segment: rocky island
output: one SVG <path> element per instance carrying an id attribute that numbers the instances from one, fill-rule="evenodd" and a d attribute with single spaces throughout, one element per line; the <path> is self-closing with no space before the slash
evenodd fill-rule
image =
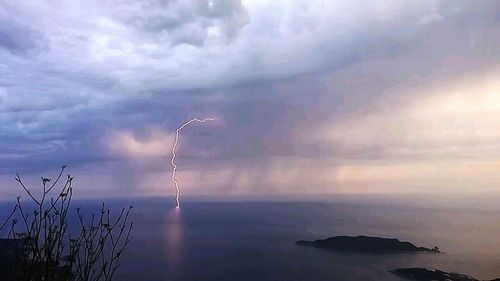
<path id="1" fill-rule="evenodd" d="M 24 239 L 0 239 L 0 280 L 16 280 L 16 264 L 19 260 L 19 259 L 25 255 L 24 248 L 25 250 L 26 240 Z"/>
<path id="2" fill-rule="evenodd" d="M 426 281 L 479 281 L 479 280 L 469 276 L 461 274 L 455 273 L 451 273 L 438 270 L 434 269 L 422 268 L 400 268 L 390 271 L 390 272 L 398 276 L 413 280 Z M 500 279 L 494 279 L 493 281 L 500 281 Z"/>
<path id="3" fill-rule="evenodd" d="M 364 252 L 387 253 L 416 252 L 432 252 L 436 253 L 440 250 L 436 247 L 431 249 L 423 247 L 418 247 L 411 243 L 410 242 L 400 241 L 394 238 L 388 238 L 365 236 L 336 236 L 330 238 L 311 241 L 307 241 L 301 240 L 296 242 L 297 245 L 311 246 L 334 251 L 353 252 Z"/>

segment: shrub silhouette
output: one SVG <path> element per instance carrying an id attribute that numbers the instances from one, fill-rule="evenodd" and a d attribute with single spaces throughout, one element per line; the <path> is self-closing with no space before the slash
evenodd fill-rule
<path id="1" fill-rule="evenodd" d="M 72 202 L 73 190 L 73 177 L 67 175 L 65 181 L 61 181 L 66 166 L 63 166 L 55 180 L 43 177 L 41 179 L 43 189 L 39 197 L 29 190 L 17 173 L 15 179 L 29 198 L 28 203 L 23 202 L 19 196 L 12 210 L 0 228 L 4 234 L 4 238 L 0 239 L 0 280 L 25 281 L 109 281 L 113 279 L 119 266 L 119 261 L 130 240 L 132 225 L 129 221 L 129 217 L 132 207 L 122 209 L 119 215 L 114 218 L 110 215 L 110 210 L 103 204 L 98 214 L 91 214 L 87 220 L 79 207 L 73 217 L 68 215 Z M 77 222 L 79 230 L 71 236 L 67 225 L 71 221 Z"/>

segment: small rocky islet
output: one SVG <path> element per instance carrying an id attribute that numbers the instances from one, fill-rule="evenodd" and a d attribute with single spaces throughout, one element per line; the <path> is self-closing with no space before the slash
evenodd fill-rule
<path id="1" fill-rule="evenodd" d="M 398 276 L 408 279 L 412 280 L 427 281 L 480 281 L 480 280 L 467 275 L 457 273 L 440 271 L 441 270 L 426 268 L 400 268 L 390 271 L 390 272 Z M 489 280 L 492 281 L 500 281 L 500 278 Z"/>

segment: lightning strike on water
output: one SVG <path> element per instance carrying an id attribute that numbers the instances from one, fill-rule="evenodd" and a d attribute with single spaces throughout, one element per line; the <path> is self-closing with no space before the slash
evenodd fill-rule
<path id="1" fill-rule="evenodd" d="M 179 134 L 181 130 L 190 124 L 194 122 L 204 123 L 204 122 L 217 120 L 215 119 L 217 118 L 206 118 L 202 119 L 194 118 L 184 123 L 178 128 L 176 130 L 175 139 L 174 143 L 172 147 L 172 153 L 171 164 L 173 168 L 172 170 L 172 174 L 171 179 L 176 189 L 176 207 L 179 208 L 180 206 L 180 189 L 179 184 L 175 178 L 177 167 L 175 163 L 176 152 L 176 148 L 179 140 Z"/>

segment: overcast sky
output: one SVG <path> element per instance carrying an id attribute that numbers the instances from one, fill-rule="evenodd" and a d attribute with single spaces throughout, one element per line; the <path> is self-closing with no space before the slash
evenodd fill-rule
<path id="1" fill-rule="evenodd" d="M 183 131 L 178 149 L 179 179 L 185 195 L 268 195 L 335 193 L 475 193 L 500 191 L 500 6 L 498 1 L 412 1 L 216 0 L 158 0 L 14 1 L 0 0 L 0 195 L 7 196 L 16 190 L 12 173 L 19 172 L 34 182 L 42 175 L 51 176 L 61 164 L 68 164 L 82 194 L 101 196 L 146 194 L 172 195 L 174 190 L 170 180 L 170 151 L 175 130 L 181 123 L 195 117 L 217 117 L 217 122 L 192 125 Z"/>

